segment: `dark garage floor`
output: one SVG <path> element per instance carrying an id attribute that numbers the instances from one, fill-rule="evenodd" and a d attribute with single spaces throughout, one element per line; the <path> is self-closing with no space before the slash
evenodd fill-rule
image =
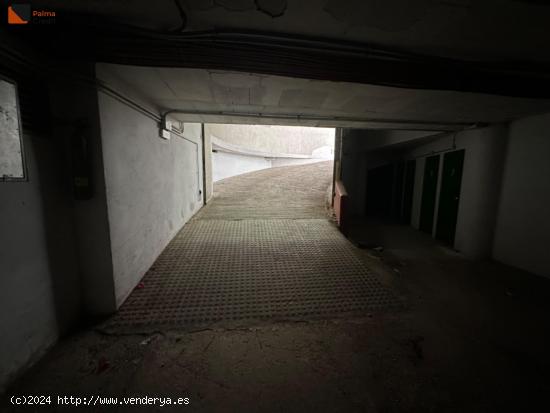
<path id="1" fill-rule="evenodd" d="M 354 234 L 361 244 L 384 244 L 383 253 L 354 247 L 340 236 L 324 215 L 325 188 L 330 178 L 330 164 L 292 167 L 303 187 L 292 186 L 293 200 L 288 202 L 292 215 L 277 205 L 284 200 L 284 169 L 264 171 L 218 184 L 216 200 L 185 227 L 144 280 L 145 288 L 137 290 L 118 315 L 101 325 L 78 332 L 63 341 L 7 391 L 6 395 L 20 394 L 76 396 L 94 400 L 96 395 L 118 397 L 116 408 L 99 405 L 79 408 L 91 411 L 304 412 L 462 412 L 546 411 L 550 384 L 549 328 L 550 290 L 548 281 L 492 262 L 472 262 L 434 242 L 430 237 L 406 227 L 357 223 Z M 189 406 L 126 406 L 121 397 L 190 397 Z M 243 180 L 271 188 L 273 199 L 258 198 L 258 209 Z M 193 262 L 212 265 L 189 283 L 174 276 L 174 272 L 193 271 Z M 56 405 L 13 409 L 4 397 L 0 411 L 69 411 Z M 326 272 L 335 259 L 322 261 L 332 251 L 346 258 L 347 272 L 342 273 L 342 262 Z M 217 286 L 215 278 L 224 277 L 221 264 L 239 274 Z M 204 237 L 201 248 L 183 248 L 193 236 Z M 173 303 L 185 303 L 194 298 L 194 311 L 180 310 Z M 252 264 L 258 260 L 272 263 L 271 273 Z M 277 210 L 285 224 L 273 229 L 273 219 Z M 337 303 L 349 303 L 353 312 L 339 311 Z M 390 305 L 372 307 L 383 295 Z M 253 221 L 243 220 L 246 208 L 255 215 Z M 217 201 L 224 202 L 228 212 L 225 220 Z M 239 200 L 230 198 L 223 189 L 239 194 Z M 238 254 L 243 241 L 250 253 Z M 220 256 L 208 258 L 207 246 Z M 313 273 L 319 271 L 320 286 L 314 282 Z M 367 291 L 381 292 L 374 301 Z M 314 303 L 311 315 L 304 303 Z M 269 183 L 270 172 L 279 186 Z M 306 248 L 316 240 L 320 247 Z M 329 277 L 331 271 L 339 275 L 336 280 Z M 320 311 L 331 302 L 336 307 Z M 170 247 L 188 252 L 170 252 Z M 238 303 L 247 302 L 246 312 Z M 284 282 L 271 278 L 282 275 Z M 238 202 L 249 205 L 239 209 Z"/>

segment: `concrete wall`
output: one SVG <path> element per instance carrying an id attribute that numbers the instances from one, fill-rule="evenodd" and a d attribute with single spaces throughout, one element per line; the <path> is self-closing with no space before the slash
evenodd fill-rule
<path id="1" fill-rule="evenodd" d="M 29 181 L 0 183 L 0 231 L 2 272 L 0 282 L 0 389 L 17 374 L 35 361 L 82 315 L 106 314 L 115 311 L 164 247 L 181 227 L 202 206 L 202 156 L 201 125 L 185 124 L 185 139 L 174 134 L 169 142 L 159 138 L 158 122 L 87 83 L 73 82 L 70 78 L 51 82 L 50 107 L 53 114 L 51 134 L 39 135 L 23 128 Z M 93 192 L 90 199 L 76 201 L 73 195 L 72 154 L 71 143 L 76 136 L 86 138 Z M 86 76 L 94 76 L 93 66 L 75 65 L 68 70 Z"/>
<path id="2" fill-rule="evenodd" d="M 512 122 L 509 129 L 509 140 L 503 176 L 500 204 L 498 211 L 493 252 L 494 258 L 507 264 L 544 276 L 550 277 L 550 260 L 549 256 L 550 240 L 550 167 L 550 113 L 542 116 L 531 117 Z"/>
<path id="3" fill-rule="evenodd" d="M 346 139 L 353 139 L 356 143 L 357 150 L 362 151 L 371 151 L 378 148 L 396 145 L 428 136 L 432 136 L 438 134 L 438 132 L 428 131 L 403 131 L 399 130 L 351 129 L 344 129 L 343 132 Z"/>
<path id="4" fill-rule="evenodd" d="M 87 151 L 90 164 L 89 176 L 93 190 L 91 199 L 74 201 L 74 219 L 77 253 L 82 280 L 83 302 L 84 311 L 90 315 L 108 315 L 116 310 L 112 263 L 111 244 L 105 188 L 105 180 L 101 134 L 100 128 L 97 90 L 93 86 L 77 82 L 73 83 L 64 79 L 52 85 L 51 102 L 51 109 L 55 118 L 54 127 L 55 136 L 65 141 L 68 153 L 68 168 L 65 172 L 69 181 L 69 188 L 73 186 L 71 170 L 72 166 L 71 141 L 82 136 L 86 138 Z M 93 67 L 77 65 L 68 69 L 75 73 L 80 73 L 85 76 L 95 76 Z"/>
<path id="5" fill-rule="evenodd" d="M 80 283 L 76 259 L 75 242 L 72 215 L 72 202 L 63 173 L 63 148 L 61 143 L 51 137 L 37 136 L 25 133 L 24 140 L 28 172 L 28 182 L 0 182 L 0 257 L 1 266 L 0 288 L 0 391 L 17 373 L 37 360 L 72 324 L 79 315 L 80 305 Z"/>
<path id="6" fill-rule="evenodd" d="M 75 131 L 71 116 L 75 109 L 88 112 L 90 105 L 86 103 L 87 91 L 76 92 L 74 86 L 69 79 L 64 79 L 63 85 L 52 84 L 52 79 L 38 79 L 34 68 L 31 76 L 27 66 L 0 58 L 0 73 L 19 80 L 20 89 L 32 90 L 35 81 L 46 89 L 35 92 L 46 94 L 40 107 L 41 113 L 37 116 L 34 102 L 20 98 L 20 109 L 23 114 L 23 151 L 26 161 L 28 175 L 26 181 L 10 182 L 0 182 L 0 315 L 0 391 L 15 377 L 39 359 L 56 340 L 70 329 L 81 315 L 84 300 L 77 221 L 82 211 L 73 199 L 70 159 L 66 137 L 62 130 Z M 38 65 L 44 58 L 33 57 L 33 53 L 17 43 L 14 49 Z M 53 118 L 49 115 L 62 100 L 64 111 L 62 116 Z M 74 90 L 70 98 L 64 93 L 63 87 Z M 2 46 L 10 47 L 11 40 L 6 37 Z M 81 67 L 73 73 L 82 73 Z M 48 108 L 48 99 L 53 100 Z"/>
<path id="7" fill-rule="evenodd" d="M 280 153 L 302 155 L 311 155 L 315 149 L 325 146 L 334 146 L 334 128 L 301 127 L 254 125 L 212 124 L 205 124 L 205 133 L 210 134 L 228 143 L 240 146 L 251 150 L 255 150 L 273 153 Z"/>
<path id="8" fill-rule="evenodd" d="M 100 91 L 99 102 L 110 232 L 116 301 L 119 307 L 168 243 L 182 227 L 203 205 L 202 146 L 200 124 L 184 124 L 184 137 L 172 134 L 170 141 L 159 138 L 159 127 L 157 121 Z"/>

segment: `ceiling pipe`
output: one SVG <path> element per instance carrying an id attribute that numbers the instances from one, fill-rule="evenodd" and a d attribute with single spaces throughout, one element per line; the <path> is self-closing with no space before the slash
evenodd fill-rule
<path id="1" fill-rule="evenodd" d="M 167 116 L 177 114 L 199 116 L 217 116 L 240 117 L 256 119 L 271 119 L 299 121 L 351 123 L 367 123 L 384 125 L 387 124 L 396 126 L 394 130 L 424 130 L 447 131 L 453 131 L 479 127 L 486 126 L 486 123 L 478 122 L 446 122 L 424 121 L 400 119 L 385 119 L 363 118 L 340 116 L 329 116 L 301 114 L 275 113 L 215 111 L 168 110 L 162 114 L 162 124 L 165 125 L 167 120 Z M 412 127 L 407 125 L 413 125 Z"/>

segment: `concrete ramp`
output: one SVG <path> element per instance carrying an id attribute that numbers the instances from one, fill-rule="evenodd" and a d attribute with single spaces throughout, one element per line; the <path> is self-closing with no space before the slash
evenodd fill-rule
<path id="1" fill-rule="evenodd" d="M 328 217 L 325 207 L 326 191 L 331 179 L 332 163 L 277 168 L 231 178 L 216 186 L 214 201 L 185 226 L 164 251 L 143 280 L 142 287 L 135 290 L 108 326 L 119 329 L 199 326 L 240 324 L 249 322 L 325 318 L 351 314 L 358 315 L 373 311 L 394 309 L 400 306 L 399 300 L 365 265 L 356 254 L 355 248 L 338 230 Z"/>

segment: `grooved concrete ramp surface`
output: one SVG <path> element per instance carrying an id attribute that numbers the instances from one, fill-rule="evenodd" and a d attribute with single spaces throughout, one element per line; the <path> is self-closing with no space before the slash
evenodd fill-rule
<path id="1" fill-rule="evenodd" d="M 210 203 L 198 213 L 195 219 L 219 219 L 223 220 L 246 219 L 309 219 L 313 218 L 326 219 L 327 215 L 326 201 L 328 188 L 332 180 L 332 162 L 321 162 L 313 164 L 285 167 L 272 168 L 245 174 L 219 181 L 214 186 L 214 201 Z"/>
<path id="2" fill-rule="evenodd" d="M 176 327 L 260 320 L 307 319 L 393 308 L 399 304 L 392 292 L 382 285 L 357 256 L 353 245 L 343 237 L 328 217 L 326 209 L 327 189 L 332 177 L 332 161 L 309 165 L 275 168 L 238 176 L 221 181 L 215 186 L 215 198 L 192 220 L 179 233 L 160 256 L 143 280 L 144 287 L 134 291 L 115 317 L 110 320 L 107 327 L 154 327 L 167 325 Z"/>

